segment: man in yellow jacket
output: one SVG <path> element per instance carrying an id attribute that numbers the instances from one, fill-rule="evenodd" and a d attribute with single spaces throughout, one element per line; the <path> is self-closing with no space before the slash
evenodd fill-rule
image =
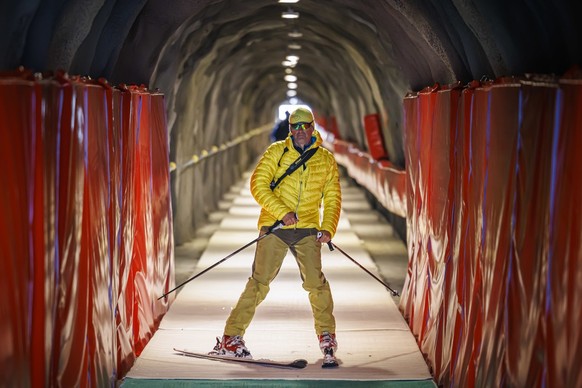
<path id="1" fill-rule="evenodd" d="M 212 353 L 237 357 L 252 357 L 243 340 L 243 336 L 253 317 L 257 307 L 264 299 L 269 291 L 269 286 L 278 273 L 289 248 L 297 260 L 304 288 L 308 292 L 314 318 L 315 328 L 324 357 L 324 367 L 337 366 L 335 355 L 337 344 L 335 337 L 335 319 L 333 315 L 333 300 L 329 285 L 322 271 L 321 258 L 321 245 L 330 241 L 336 232 L 341 210 L 341 193 L 338 169 L 335 159 L 331 152 L 320 146 L 323 142 L 316 128 L 312 112 L 305 108 L 298 108 L 289 115 L 290 136 L 283 140 L 271 144 L 262 156 L 251 177 L 251 193 L 261 208 L 258 224 L 260 235 L 265 235 L 270 227 L 280 220 L 284 225 L 258 241 L 256 249 L 252 275 L 227 321 L 222 339 L 217 339 L 217 345 Z M 272 186 L 300 156 L 316 147 L 315 153 L 303 165 L 280 181 L 273 190 Z M 323 204 L 323 213 L 319 211 Z"/>

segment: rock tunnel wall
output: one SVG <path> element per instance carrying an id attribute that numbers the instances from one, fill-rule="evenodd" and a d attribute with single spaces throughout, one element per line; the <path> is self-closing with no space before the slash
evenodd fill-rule
<path id="1" fill-rule="evenodd" d="M 192 155 L 190 160 L 179 165 L 173 162 L 171 172 L 172 197 L 174 208 L 174 235 L 176 246 L 189 241 L 194 237 L 196 230 L 207 223 L 211 212 L 217 210 L 219 199 L 243 174 L 269 144 L 269 134 L 272 128 L 268 125 L 251 130 L 243 135 L 202 150 L 197 154 Z"/>

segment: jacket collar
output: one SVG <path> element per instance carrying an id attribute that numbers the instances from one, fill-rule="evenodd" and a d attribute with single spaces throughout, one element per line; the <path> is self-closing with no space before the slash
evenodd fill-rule
<path id="1" fill-rule="evenodd" d="M 317 130 L 314 130 L 312 136 L 311 143 L 308 147 L 303 150 L 303 152 L 307 151 L 309 149 L 320 146 L 323 142 L 323 141 L 320 134 Z M 297 149 L 294 145 L 293 140 L 291 135 L 290 135 L 285 139 L 285 144 L 288 149 L 295 149 L 300 153 L 302 153 L 300 149 Z"/>

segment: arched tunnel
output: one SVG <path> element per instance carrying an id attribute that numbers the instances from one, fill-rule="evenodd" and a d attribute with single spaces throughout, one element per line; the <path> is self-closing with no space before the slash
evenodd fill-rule
<path id="1" fill-rule="evenodd" d="M 250 169 L 270 142 L 269 136 L 281 104 L 300 103 L 310 106 L 343 172 L 367 191 L 367 196 L 395 226 L 408 247 L 408 271 L 399 308 L 417 341 L 438 386 L 582 386 L 582 337 L 578 326 L 582 251 L 580 213 L 581 177 L 579 147 L 582 143 L 582 28 L 578 20 L 582 10 L 577 1 L 459 0 L 428 1 L 278 0 L 216 1 L 6 1 L 0 3 L 0 136 L 5 167 L 2 177 L 2 261 L 5 295 L 1 306 L 4 350 L 0 352 L 1 386 L 114 385 L 125 373 L 151 337 L 172 300 L 156 305 L 154 283 L 168 290 L 174 286 L 173 249 L 194 238 L 228 189 Z M 123 263 L 113 264 L 127 244 L 138 213 L 151 211 L 161 217 L 141 239 L 144 249 L 156 249 L 156 265 Z M 78 274 L 92 272 L 83 258 L 105 259 L 104 273 L 90 282 L 105 281 L 104 291 L 92 285 L 84 303 L 73 305 L 73 296 L 83 285 Z M 85 247 L 82 236 L 90 230 L 83 217 L 106 218 L 98 227 L 108 244 Z M 152 192 L 145 203 L 131 207 L 141 190 L 128 194 L 125 179 L 144 179 L 153 176 L 143 188 Z M 92 298 L 109 300 L 102 307 L 110 317 L 107 327 L 89 324 L 101 307 L 92 305 Z M 126 290 L 122 283 L 142 270 L 146 296 L 121 296 L 122 290 L 138 295 L 139 281 Z M 103 164 L 97 173 L 106 193 L 91 189 L 92 162 Z M 71 355 L 71 342 L 88 343 L 83 358 Z M 127 314 L 133 318 L 128 324 L 119 311 L 130 305 L 143 306 Z M 93 206 L 99 194 L 108 200 L 106 206 Z M 63 143 L 65 123 L 73 146 Z M 124 161 L 129 151 L 137 154 L 131 163 Z M 142 135 L 154 147 L 141 148 Z M 88 311 L 82 318 L 65 310 Z M 292 86 L 284 76 L 296 76 Z M 125 322 L 127 335 L 118 334 Z M 75 175 L 74 183 L 62 180 Z"/>

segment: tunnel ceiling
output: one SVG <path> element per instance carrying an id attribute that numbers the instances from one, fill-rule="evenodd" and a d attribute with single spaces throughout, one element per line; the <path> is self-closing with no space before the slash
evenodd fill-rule
<path id="1" fill-rule="evenodd" d="M 582 47 L 579 6 L 576 1 L 458 0 L 410 1 L 350 0 L 301 0 L 294 4 L 280 4 L 275 0 L 205 1 L 131 0 L 23 1 L 13 0 L 0 4 L 1 38 L 0 69 L 9 70 L 21 65 L 36 71 L 63 69 L 70 73 L 107 78 L 111 83 L 144 84 L 165 93 L 169 128 L 172 132 L 172 157 L 176 160 L 185 159 L 198 149 L 206 149 L 253 127 L 273 122 L 275 108 L 288 97 L 282 62 L 289 53 L 301 57 L 292 72 L 298 77 L 298 97 L 320 115 L 337 117 L 341 134 L 364 147 L 362 116 L 378 112 L 389 152 L 395 164 L 403 165 L 401 104 L 405 94 L 435 83 L 467 82 L 473 79 L 530 73 L 562 73 L 581 61 Z M 281 13 L 288 10 L 298 12 L 300 17 L 294 20 L 282 19 Z M 289 32 L 302 33 L 300 37 L 290 38 Z M 299 44 L 301 49 L 288 48 L 291 43 Z"/>

